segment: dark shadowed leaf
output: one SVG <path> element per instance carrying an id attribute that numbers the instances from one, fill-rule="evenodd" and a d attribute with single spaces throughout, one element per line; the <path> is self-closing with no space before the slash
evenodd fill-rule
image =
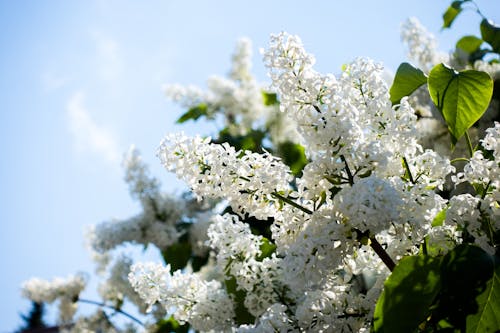
<path id="1" fill-rule="evenodd" d="M 480 27 L 482 39 L 491 45 L 494 52 L 496 53 L 500 53 L 500 27 L 496 25 L 491 21 L 489 21 L 485 19 L 483 19 L 480 25 Z"/>
<path id="2" fill-rule="evenodd" d="M 376 305 L 374 316 L 374 332 L 394 333 L 415 331 L 421 322 L 425 320 L 429 314 L 429 309 L 441 287 L 440 272 L 441 259 L 428 256 L 409 256 L 401 259 L 400 261 L 384 284 L 384 289 Z"/>
<path id="3" fill-rule="evenodd" d="M 177 270 L 184 268 L 187 264 L 191 256 L 191 244 L 187 241 L 175 243 L 167 248 L 166 250 L 161 253 L 166 263 L 170 264 L 172 272 Z"/>

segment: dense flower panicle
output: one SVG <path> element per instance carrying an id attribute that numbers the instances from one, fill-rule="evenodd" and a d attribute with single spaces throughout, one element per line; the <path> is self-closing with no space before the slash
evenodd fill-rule
<path id="1" fill-rule="evenodd" d="M 255 316 L 259 316 L 271 305 L 279 299 L 275 289 L 281 276 L 280 266 L 281 260 L 274 255 L 270 257 L 259 260 L 259 257 L 262 253 L 260 247 L 262 240 L 262 236 L 252 235 L 249 225 L 239 221 L 238 216 L 226 214 L 225 215 L 216 217 L 214 222 L 209 228 L 208 233 L 210 246 L 217 251 L 217 264 L 220 271 L 224 272 L 228 280 L 231 277 L 235 278 L 239 289 L 246 291 L 246 294 L 244 303 L 249 312 Z M 260 277 L 255 280 L 255 276 Z"/>
<path id="2" fill-rule="evenodd" d="M 76 275 L 65 278 L 56 278 L 51 281 L 33 278 L 25 282 L 22 287 L 22 295 L 27 298 L 35 302 L 40 303 L 44 302 L 51 303 L 59 299 L 59 319 L 60 323 L 70 323 L 77 309 L 76 301 L 77 301 L 80 294 L 86 285 L 86 279 L 81 275 Z"/>
<path id="3" fill-rule="evenodd" d="M 129 185 L 131 196 L 140 200 L 143 209 L 142 213 L 128 219 L 105 222 L 89 227 L 87 233 L 88 241 L 92 250 L 100 253 L 104 253 L 126 242 L 132 242 L 146 245 L 152 243 L 162 249 L 174 243 L 181 234 L 175 227 L 185 213 L 185 201 L 160 193 L 158 180 L 149 175 L 149 170 L 142 160 L 138 151 L 133 146 L 125 157 L 123 165 L 126 171 L 125 180 Z"/>
<path id="4" fill-rule="evenodd" d="M 386 168 L 392 158 L 415 153 L 418 149 L 415 137 L 414 125 L 416 118 L 410 106 L 403 100 L 397 113 L 393 110 L 381 66 L 368 59 L 358 58 L 346 67 L 341 76 L 337 79 L 332 75 L 321 75 L 312 68 L 314 61 L 303 49 L 299 38 L 283 33 L 277 36 L 272 36 L 270 48 L 264 55 L 264 61 L 269 68 L 273 84 L 281 98 L 281 110 L 287 113 L 298 125 L 307 153 L 315 163 L 330 167 L 329 174 L 341 173 L 345 168 L 345 163 L 339 163 L 340 155 L 351 164 L 351 168 L 361 174 L 372 169 L 378 164 L 382 170 Z"/>
<path id="5" fill-rule="evenodd" d="M 278 135 L 271 138 L 275 142 L 281 142 L 285 140 L 294 138 L 295 128 L 276 112 L 277 105 L 265 105 L 263 97 L 264 86 L 258 83 L 250 71 L 252 66 L 251 60 L 252 54 L 250 39 L 242 38 L 238 42 L 232 58 L 232 66 L 228 78 L 217 76 L 210 77 L 207 82 L 207 92 L 195 86 L 168 85 L 164 87 L 166 95 L 175 102 L 188 109 L 203 106 L 208 117 L 213 119 L 218 114 L 222 114 L 226 121 L 226 125 L 232 135 L 244 135 L 256 127 L 260 127 L 264 125 L 266 129 Z"/>
<path id="6" fill-rule="evenodd" d="M 267 153 L 261 154 L 237 151 L 227 143 L 221 144 L 210 144 L 210 138 L 204 139 L 198 137 L 190 138 L 180 134 L 166 136 L 158 150 L 158 156 L 165 167 L 170 171 L 174 171 L 179 178 L 187 182 L 195 194 L 199 197 L 226 198 L 237 213 L 248 213 L 260 219 L 264 219 L 275 214 L 278 204 L 272 193 L 279 192 L 287 193 L 289 189 L 289 182 L 292 178 L 290 169 L 278 159 Z"/>
<path id="7" fill-rule="evenodd" d="M 252 43 L 250 39 L 246 38 L 240 38 L 237 43 L 235 51 L 232 57 L 232 67 L 230 73 L 230 77 L 235 80 L 240 81 L 253 81 L 253 75 L 251 74 L 252 62 Z"/>
<path id="8" fill-rule="evenodd" d="M 148 309 L 147 305 L 133 288 L 128 279 L 128 275 L 133 261 L 129 258 L 125 256 L 120 256 L 115 261 L 110 270 L 108 278 L 100 284 L 98 290 L 103 300 L 109 301 L 113 304 L 120 304 L 127 300 L 133 303 L 138 308 L 141 313 L 146 313 Z"/>
<path id="9" fill-rule="evenodd" d="M 169 264 L 165 268 L 162 264 L 148 263 L 132 265 L 129 280 L 131 284 L 148 305 L 153 306 L 157 301 L 168 311 L 175 310 L 174 316 L 180 323 L 189 322 L 194 330 L 208 331 L 212 330 L 219 331 L 228 331 L 233 324 L 234 311 L 233 302 L 220 282 L 215 280 L 209 281 L 202 280 L 196 273 L 182 273 L 179 269 L 171 275 Z"/>
<path id="10" fill-rule="evenodd" d="M 419 68 L 427 72 L 429 72 L 433 66 L 441 62 L 447 62 L 449 57 L 445 54 L 439 52 L 437 48 L 437 42 L 434 36 L 430 33 L 427 30 L 416 18 L 412 17 L 402 24 L 401 38 L 408 46 L 409 51 L 408 55 L 410 59 L 416 61 Z"/>
<path id="11" fill-rule="evenodd" d="M 360 179 L 351 187 L 344 188 L 335 199 L 335 206 L 342 214 L 345 218 L 349 219 L 349 225 L 363 232 L 369 231 L 375 234 L 387 229 L 394 223 L 401 223 L 401 211 L 405 209 L 404 201 L 402 200 L 400 192 L 391 184 L 390 180 L 381 179 L 375 176 Z"/>
<path id="12" fill-rule="evenodd" d="M 500 123 L 495 122 L 495 126 L 486 130 L 486 136 L 480 141 L 485 149 L 491 151 L 493 159 L 486 158 L 482 150 L 475 151 L 473 155 L 464 167 L 463 172 L 458 173 L 454 178 L 455 183 L 458 184 L 466 181 L 472 184 L 480 184 L 486 188 L 493 190 L 493 196 L 498 196 L 500 191 L 500 164 L 497 162 L 500 158 Z"/>
<path id="13" fill-rule="evenodd" d="M 297 331 L 297 327 L 294 324 L 292 319 L 287 314 L 288 310 L 287 306 L 279 303 L 275 303 L 267 309 L 267 311 L 259 317 L 258 322 L 252 325 L 241 325 L 235 332 L 242 333 L 264 333 L 287 332 L 292 332 Z"/>
<path id="14" fill-rule="evenodd" d="M 484 148 L 488 150 L 493 151 L 493 155 L 496 161 L 500 156 L 500 122 L 495 122 L 493 127 L 486 130 L 486 135 L 482 141 L 481 139 L 481 142 Z"/>

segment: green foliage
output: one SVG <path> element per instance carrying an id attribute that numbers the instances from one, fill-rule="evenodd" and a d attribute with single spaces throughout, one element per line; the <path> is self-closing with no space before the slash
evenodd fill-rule
<path id="1" fill-rule="evenodd" d="M 434 305 L 433 314 L 429 322 L 430 326 L 436 325 L 441 321 L 445 321 L 457 329 L 467 332 L 488 332 L 488 331 L 477 330 L 473 327 L 492 328 L 489 332 L 495 332 L 500 329 L 499 323 L 491 315 L 500 311 L 500 298 L 492 299 L 487 297 L 498 293 L 498 273 L 498 258 L 488 254 L 481 249 L 475 246 L 463 244 L 450 251 L 443 259 L 441 269 L 442 289 L 437 300 Z"/>
<path id="2" fill-rule="evenodd" d="M 487 282 L 486 287 L 483 292 L 476 297 L 476 301 L 478 305 L 478 311 L 467 318 L 466 327 L 467 332 L 498 332 L 500 329 L 500 268 L 497 261 L 493 274 L 493 277 Z"/>
<path id="3" fill-rule="evenodd" d="M 498 257 L 489 255 L 481 249 L 475 246 L 463 244 L 450 251 L 447 255 L 434 257 L 426 255 L 404 257 L 398 264 L 385 283 L 383 291 L 376 305 L 374 316 L 374 332 L 390 333 L 395 332 L 434 332 L 441 331 L 446 328 L 448 332 L 497 332 L 500 328 L 500 270 Z"/>
<path id="4" fill-rule="evenodd" d="M 448 208 L 446 208 L 442 210 L 437 214 L 436 215 L 431 224 L 432 227 L 442 226 L 444 222 L 446 217 L 446 213 Z"/>
<path id="5" fill-rule="evenodd" d="M 176 271 L 176 270 L 184 268 L 187 264 L 191 256 L 191 246 L 188 240 L 180 240 L 180 241 L 169 246 L 166 250 L 162 251 L 162 255 L 165 262 L 171 266 L 171 271 Z"/>
<path id="6" fill-rule="evenodd" d="M 158 322 L 157 325 L 156 329 L 153 333 L 185 333 L 189 332 L 189 325 L 187 324 L 182 325 L 172 316 L 167 319 L 163 319 Z"/>
<path id="7" fill-rule="evenodd" d="M 474 53 L 478 51 L 483 42 L 483 40 L 477 37 L 472 35 L 467 35 L 469 36 L 463 36 L 456 44 L 456 48 L 461 50 L 469 54 L 470 54 Z"/>
<path id="8" fill-rule="evenodd" d="M 458 72 L 442 63 L 434 67 L 429 74 L 428 83 L 429 92 L 434 103 L 440 111 L 447 124 L 449 130 L 455 142 L 462 137 L 465 133 L 485 112 L 489 104 L 493 90 L 493 81 L 487 73 L 473 70 L 469 70 Z"/>
<path id="9" fill-rule="evenodd" d="M 202 103 L 198 105 L 191 108 L 179 118 L 176 122 L 179 124 L 181 124 L 189 120 L 196 120 L 203 116 L 207 116 L 208 114 L 208 106 L 206 103 Z"/>
<path id="10" fill-rule="evenodd" d="M 26 315 L 21 314 L 22 320 L 23 318 L 24 323 L 22 327 L 18 329 L 19 333 L 26 331 L 39 329 L 46 328 L 47 326 L 43 319 L 43 317 L 45 312 L 44 307 L 44 303 L 32 302 L 32 306 L 30 312 Z"/>
<path id="11" fill-rule="evenodd" d="M 429 309 L 434 299 L 439 292 L 441 286 L 439 269 L 440 267 L 440 260 L 429 256 L 410 256 L 402 259 L 384 284 L 384 289 L 376 305 L 374 316 L 374 332 L 385 333 L 412 332 L 416 330 L 419 325 L 429 314 Z"/>
<path id="12" fill-rule="evenodd" d="M 443 24 L 442 29 L 451 27 L 452 24 L 457 17 L 462 11 L 462 5 L 468 1 L 470 0 L 461 0 L 459 1 L 453 1 L 452 3 L 447 9 L 443 15 Z"/>
<path id="13" fill-rule="evenodd" d="M 408 63 L 404 62 L 398 68 L 395 76 L 394 81 L 390 89 L 390 99 L 392 104 L 394 105 L 399 103 L 402 97 L 408 96 L 421 86 L 427 82 L 427 78 L 423 72 L 419 69 L 415 67 Z"/>
<path id="14" fill-rule="evenodd" d="M 265 237 L 263 237 L 260 246 L 261 255 L 256 258 L 259 262 L 266 258 L 271 257 L 271 256 L 275 251 L 277 247 L 277 246 L 268 239 Z"/>
<path id="15" fill-rule="evenodd" d="M 222 143 L 227 142 L 237 150 L 249 150 L 255 152 L 262 153 L 263 143 L 262 143 L 266 135 L 265 131 L 257 130 L 253 130 L 249 131 L 246 135 L 233 135 L 229 128 L 225 128 L 219 132 L 218 137 L 213 143 Z"/>
<path id="16" fill-rule="evenodd" d="M 496 25 L 492 22 L 487 20 L 488 19 L 483 19 L 480 25 L 480 28 L 482 39 L 488 43 L 492 46 L 492 50 L 496 53 L 500 53 L 500 27 Z"/>
<path id="17" fill-rule="evenodd" d="M 267 106 L 275 105 L 279 105 L 279 101 L 277 97 L 277 94 L 273 93 L 265 92 L 267 91 L 262 91 L 263 100 L 263 104 Z"/>
<path id="18" fill-rule="evenodd" d="M 305 154 L 305 148 L 301 145 L 288 141 L 286 142 L 280 143 L 277 149 L 277 155 L 280 156 L 283 162 L 290 167 L 291 170 L 294 175 L 299 177 L 302 173 L 303 168 L 308 164 L 308 160 Z"/>
<path id="19" fill-rule="evenodd" d="M 226 276 L 225 284 L 226 290 L 229 294 L 233 296 L 235 313 L 235 320 L 237 324 L 241 325 L 246 324 L 250 324 L 254 323 L 255 319 L 253 315 L 249 313 L 244 304 L 246 294 L 245 290 L 237 289 L 237 282 L 234 276 Z"/>

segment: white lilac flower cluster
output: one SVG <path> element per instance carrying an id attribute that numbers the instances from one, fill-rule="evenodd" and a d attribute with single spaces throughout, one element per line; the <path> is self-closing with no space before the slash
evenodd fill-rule
<path id="1" fill-rule="evenodd" d="M 437 50 L 437 42 L 435 38 L 416 18 L 412 17 L 402 24 L 401 33 L 401 37 L 404 43 L 408 45 L 409 52 L 407 57 L 416 62 L 420 69 L 427 73 L 431 70 L 433 66 L 439 63 L 449 61 L 449 56 Z"/>
<path id="2" fill-rule="evenodd" d="M 123 220 L 106 222 L 90 226 L 88 232 L 88 238 L 92 249 L 97 252 L 104 253 L 126 242 L 131 242 L 146 245 L 150 243 L 155 245 L 162 250 L 177 241 L 180 234 L 175 226 L 181 219 L 184 213 L 185 201 L 160 193 L 158 180 L 149 176 L 148 168 L 142 161 L 138 151 L 132 147 L 124 160 L 124 165 L 126 172 L 125 180 L 129 185 L 131 195 L 140 200 L 143 210 L 139 215 Z"/>
<path id="3" fill-rule="evenodd" d="M 252 48 L 251 41 L 246 38 L 242 38 L 238 42 L 232 58 L 232 66 L 228 78 L 213 75 L 207 82 L 207 92 L 196 86 L 167 85 L 165 89 L 166 95 L 172 100 L 185 108 L 189 109 L 204 105 L 208 118 L 213 118 L 218 114 L 223 114 L 228 130 L 234 135 L 246 135 L 250 130 L 264 126 L 274 143 L 280 143 L 288 140 L 295 141 L 296 132 L 294 124 L 275 111 L 276 105 L 266 105 L 263 100 L 264 86 L 259 84 L 251 72 L 252 62 Z"/>
<path id="4" fill-rule="evenodd" d="M 179 299 L 190 304 L 192 291 L 183 291 L 175 287 L 184 279 L 191 282 L 190 288 L 214 294 L 198 298 L 197 306 L 210 308 L 210 301 L 220 297 L 228 310 L 222 318 L 206 314 L 205 328 L 224 330 L 231 326 L 234 331 L 246 332 L 303 331 L 368 331 L 376 300 L 389 271 L 370 244 L 379 243 L 395 262 L 404 255 L 416 253 L 424 238 L 443 246 L 442 242 L 458 244 L 466 234 L 476 238 L 479 245 L 490 244 L 477 218 L 484 210 L 472 199 L 458 197 L 449 202 L 434 191 L 443 189 L 445 178 L 456 171 L 449 160 L 430 149 L 425 150 L 418 144 L 416 132 L 417 117 L 405 97 L 398 106 L 392 106 L 383 76 L 382 66 L 368 59 L 359 58 L 347 65 L 340 76 L 323 75 L 313 70 L 314 58 L 305 51 L 298 37 L 282 33 L 271 37 L 271 48 L 264 53 L 264 61 L 269 68 L 272 85 L 280 97 L 280 109 L 296 123 L 309 160 L 300 178 L 294 179 L 294 186 L 289 185 L 293 178 L 285 165 L 268 153 L 259 154 L 236 150 L 227 144 L 213 144 L 209 138 L 187 137 L 181 134 L 167 136 L 158 150 L 159 157 L 166 168 L 188 183 L 197 196 L 226 199 L 238 216 L 226 214 L 215 218 L 208 230 L 208 244 L 215 254 L 215 274 L 205 281 L 200 274 L 176 271 L 172 275 L 169 268 L 138 265 L 129 279 L 148 304 L 159 302 L 167 309 L 174 309 L 174 316 L 200 330 L 199 314 L 180 310 Z M 249 216 L 271 220 L 271 241 L 254 234 L 244 219 Z M 483 147 L 497 153 L 498 124 L 483 140 Z M 242 305 L 255 318 L 255 322 L 235 323 L 235 314 Z M 441 225 L 432 226 L 434 219 L 444 208 L 450 211 Z M 228 282 L 235 283 L 243 302 L 227 289 Z M 270 241 L 276 246 L 275 250 L 262 256 L 263 245 Z M 487 194 L 490 212 L 498 208 L 495 197 Z M 206 288 L 207 283 L 213 283 L 218 287 Z M 461 206 L 461 198 L 470 204 Z M 497 185 L 490 183 L 490 193 Z M 491 174 L 496 182 L 499 174 Z"/>
<path id="5" fill-rule="evenodd" d="M 158 155 L 163 165 L 170 171 L 174 171 L 179 178 L 187 182 L 195 194 L 200 198 L 223 198 L 228 200 L 234 210 L 242 214 L 248 213 L 262 220 L 273 215 L 279 205 L 279 200 L 272 194 L 289 192 L 289 183 L 292 179 L 291 173 L 288 167 L 277 158 L 267 153 L 262 154 L 252 153 L 248 151 L 237 151 L 227 143 L 219 144 L 210 143 L 211 138 L 191 137 L 179 133 L 170 135 L 162 142 L 158 151 Z"/>
<path id="6" fill-rule="evenodd" d="M 171 274 L 169 264 L 165 268 L 162 264 L 146 263 L 132 265 L 129 277 L 130 283 L 150 307 L 159 302 L 167 309 L 175 312 L 176 319 L 181 323 L 188 321 L 194 329 L 202 331 L 227 331 L 234 324 L 233 320 L 234 314 L 232 301 L 221 283 L 215 280 L 209 281 L 204 280 L 196 273 L 183 273 L 179 270 Z"/>
<path id="7" fill-rule="evenodd" d="M 66 324 L 71 323 L 73 317 L 77 310 L 77 301 L 80 294 L 86 285 L 86 279 L 81 275 L 75 275 L 64 278 L 56 278 L 50 281 L 37 278 L 33 278 L 25 282 L 22 287 L 22 295 L 27 298 L 35 302 L 40 303 L 44 302 L 48 303 L 52 303 L 57 300 L 59 303 L 59 322 L 62 324 Z"/>

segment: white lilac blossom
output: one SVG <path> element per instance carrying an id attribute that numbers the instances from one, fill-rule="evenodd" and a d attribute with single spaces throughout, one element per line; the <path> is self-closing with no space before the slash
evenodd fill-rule
<path id="1" fill-rule="evenodd" d="M 144 263 L 132 265 L 129 278 L 130 283 L 148 305 L 152 306 L 158 301 L 167 311 L 175 310 L 174 316 L 181 323 L 189 322 L 194 330 L 208 331 L 212 330 L 219 331 L 228 331 L 233 324 L 234 311 L 233 302 L 219 281 L 206 281 L 202 279 L 195 273 L 183 273 L 179 270 L 171 274 L 169 264 L 165 268 L 162 264 Z"/>
<path id="2" fill-rule="evenodd" d="M 336 174 L 342 178 L 348 179 L 345 170 L 347 162 L 354 173 L 363 174 L 378 166 L 382 169 L 394 169 L 394 161 L 398 161 L 401 156 L 414 154 L 419 148 L 416 142 L 414 124 L 416 118 L 408 104 L 403 100 L 398 112 L 394 112 L 389 99 L 388 89 L 383 78 L 383 68 L 369 59 L 359 58 L 347 66 L 338 79 L 331 75 L 321 75 L 312 68 L 315 59 L 306 53 L 298 37 L 283 33 L 271 37 L 271 47 L 264 55 L 264 61 L 269 68 L 273 84 L 281 98 L 281 110 L 289 115 L 298 125 L 298 130 L 303 138 L 302 143 L 313 163 L 316 163 L 329 174 Z M 315 182 L 310 187 L 317 186 Z"/>
<path id="3" fill-rule="evenodd" d="M 123 255 L 116 259 L 113 265 L 110 269 L 108 278 L 100 284 L 98 290 L 103 300 L 109 301 L 112 304 L 121 304 L 127 300 L 133 303 L 138 308 L 141 313 L 146 313 L 147 305 L 135 291 L 130 284 L 128 278 L 128 277 L 133 260 Z M 156 314 L 162 314 L 157 312 Z"/>
<path id="4" fill-rule="evenodd" d="M 270 305 L 277 301 L 278 296 L 275 290 L 280 273 L 279 265 L 281 260 L 274 255 L 268 258 L 258 259 L 261 254 L 260 246 L 262 242 L 262 236 L 256 236 L 251 233 L 249 225 L 241 222 L 236 215 L 225 215 L 216 217 L 214 223 L 209 227 L 208 234 L 210 241 L 210 246 L 217 251 L 217 264 L 219 268 L 226 276 L 235 278 L 239 289 L 246 291 L 246 295 L 244 303 L 246 307 L 252 315 L 257 316 L 261 315 Z M 256 274 L 260 279 L 255 279 Z"/>
<path id="5" fill-rule="evenodd" d="M 64 278 L 56 278 L 51 281 L 33 278 L 25 282 L 22 287 L 22 295 L 27 298 L 35 302 L 40 303 L 44 302 L 51 303 L 57 300 L 59 301 L 59 322 L 63 324 L 71 323 L 73 317 L 77 310 L 77 305 L 76 303 L 80 294 L 86 285 L 86 279 L 81 275 L 75 275 Z"/>
<path id="6" fill-rule="evenodd" d="M 430 33 L 416 18 L 412 17 L 402 24 L 401 38 L 408 46 L 409 51 L 408 55 L 410 59 L 416 62 L 420 69 L 421 69 L 425 72 L 429 72 L 433 66 L 441 62 L 446 62 L 449 57 L 445 54 L 438 51 L 437 46 L 437 42 L 435 36 Z"/>
<path id="7" fill-rule="evenodd" d="M 187 310 L 187 303 L 192 307 L 189 288 L 181 291 L 172 286 L 188 284 L 196 290 L 210 282 L 223 300 L 235 300 L 220 287 L 225 280 L 234 280 L 237 290 L 244 292 L 243 306 L 256 320 L 233 329 L 243 332 L 262 331 L 340 331 L 347 329 L 363 332 L 369 329 L 375 302 L 389 271 L 372 248 L 364 244 L 378 242 L 395 262 L 405 255 L 418 253 L 418 247 L 427 235 L 434 242 L 444 239 L 453 242 L 459 241 L 452 212 L 441 227 L 431 228 L 431 223 L 439 212 L 446 208 L 447 201 L 433 191 L 443 189 L 445 178 L 454 171 L 449 160 L 430 150 L 425 150 L 417 143 L 417 116 L 405 97 L 398 106 L 392 106 L 381 65 L 365 58 L 359 58 L 348 64 L 339 76 L 320 74 L 313 69 L 314 57 L 305 51 L 299 38 L 282 33 L 271 37 L 271 48 L 264 53 L 264 61 L 269 68 L 273 87 L 280 96 L 280 109 L 297 124 L 300 137 L 310 161 L 303 171 L 302 177 L 295 179 L 296 188 L 290 184 L 293 178 L 285 165 L 267 152 L 261 154 L 237 151 L 228 144 L 212 144 L 210 138 L 189 138 L 181 134 L 167 136 L 157 152 L 165 167 L 187 182 L 198 197 L 226 199 L 238 216 L 225 214 L 214 218 L 208 229 L 208 245 L 212 250 L 216 274 L 206 281 L 198 274 L 176 272 L 172 275 L 164 268 L 136 268 L 129 279 L 148 304 L 159 302 L 166 307 L 175 307 L 174 316 L 199 328 L 198 317 Z M 248 216 L 273 220 L 270 229 L 276 250 L 262 259 L 263 236 L 253 234 L 249 226 L 241 221 Z M 241 61 L 241 68 L 232 75 L 243 81 L 247 61 Z M 492 200 L 485 204 L 489 214 L 496 214 Z M 489 136 L 483 143 L 492 148 L 497 142 Z M 235 326 L 229 314 L 220 323 Z M 471 231 L 481 237 L 479 229 L 474 227 Z M 235 91 L 227 81 L 226 91 Z M 369 276 L 372 282 L 366 283 L 365 276 Z"/>
<path id="8" fill-rule="evenodd" d="M 500 164 L 497 162 L 500 158 L 500 123 L 495 122 L 495 126 L 486 130 L 486 136 L 480 141 L 485 149 L 491 151 L 494 159 L 485 158 L 483 151 L 479 150 L 475 151 L 473 155 L 463 169 L 463 172 L 458 173 L 454 178 L 455 183 L 458 184 L 466 181 L 472 184 L 479 184 L 488 189 L 492 189 L 495 196 L 500 190 Z"/>
<path id="9" fill-rule="evenodd" d="M 273 215 L 280 203 L 272 194 L 278 192 L 288 193 L 289 189 L 289 183 L 292 178 L 289 168 L 277 158 L 267 153 L 262 154 L 252 153 L 248 151 L 237 151 L 227 143 L 219 144 L 210 143 L 210 138 L 203 139 L 199 137 L 190 138 L 180 134 L 166 136 L 158 150 L 158 156 L 167 170 L 175 172 L 179 178 L 188 183 L 194 193 L 200 198 L 223 198 L 228 200 L 234 210 L 242 214 L 248 213 L 260 219 L 264 219 Z"/>
<path id="10" fill-rule="evenodd" d="M 150 243 L 155 244 L 158 248 L 163 249 L 175 242 L 181 234 L 174 226 L 183 218 L 185 202 L 169 195 L 162 194 L 159 189 L 159 182 L 149 175 L 149 170 L 142 160 L 138 151 L 133 146 L 126 156 L 123 163 L 126 170 L 125 180 L 129 185 L 131 195 L 140 200 L 143 211 L 136 216 L 122 220 L 114 220 L 89 227 L 87 234 L 91 249 L 99 253 L 104 253 L 126 242 L 138 243 L 146 245 Z"/>
<path id="11" fill-rule="evenodd" d="M 276 112 L 277 105 L 266 105 L 263 98 L 264 86 L 259 84 L 251 72 L 252 45 L 250 39 L 242 38 L 238 42 L 232 58 L 232 65 L 228 78 L 217 76 L 213 76 L 208 79 L 206 91 L 194 86 L 168 85 L 164 88 L 168 97 L 185 108 L 190 109 L 202 105 L 206 110 L 207 117 L 215 118 L 217 114 L 222 114 L 225 120 L 225 124 L 233 135 L 244 135 L 253 129 L 263 127 L 271 133 L 271 139 L 275 144 L 288 140 L 295 141 L 296 132 L 293 123 Z"/>

